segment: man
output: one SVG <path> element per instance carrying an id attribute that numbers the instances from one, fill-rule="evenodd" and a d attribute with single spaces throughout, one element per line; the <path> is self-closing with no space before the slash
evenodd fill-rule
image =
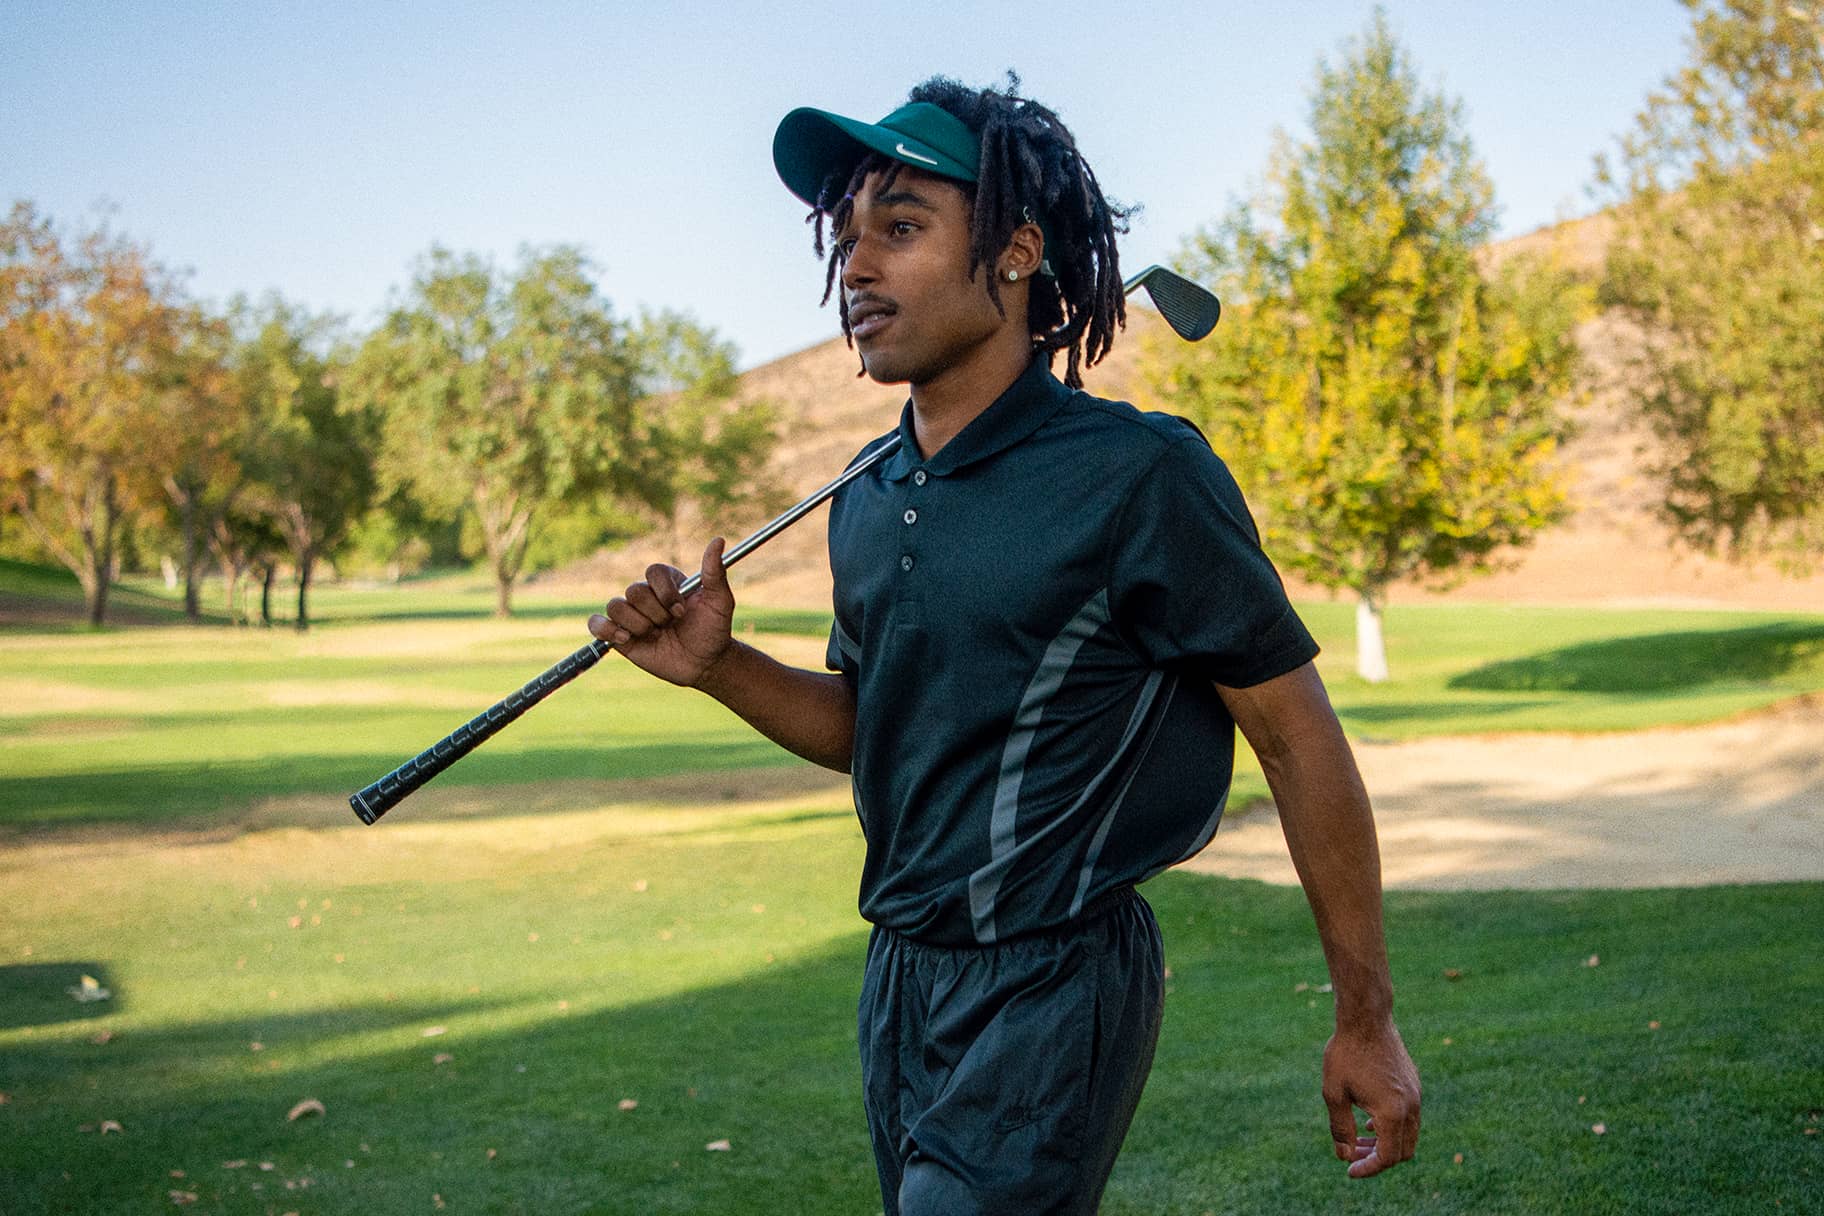
<path id="1" fill-rule="evenodd" d="M 704 553 L 702 589 L 681 600 L 679 570 L 657 565 L 589 624 L 641 669 L 712 695 L 792 752 L 850 774 L 867 845 L 859 906 L 873 925 L 859 1015 L 865 1103 L 888 1213 L 1094 1212 L 1137 1103 L 1160 1027 L 1163 964 L 1158 926 L 1133 886 L 1207 844 L 1226 800 L 1237 723 L 1261 759 L 1320 932 L 1336 995 L 1336 1032 L 1323 1054 L 1323 1087 L 1336 1154 L 1360 1178 L 1411 1157 L 1418 1132 L 1419 1081 L 1392 1019 L 1373 819 L 1353 760 L 1311 661 L 1317 648 L 1288 603 L 1233 480 L 1193 427 L 1074 391 L 1124 320 L 1115 238 L 1128 213 L 1108 203 L 1057 115 L 1009 90 L 974 90 L 938 77 L 877 125 L 807 109 L 788 114 L 775 136 L 775 166 L 833 241 L 826 284 L 868 377 L 911 386 L 892 454 L 834 499 L 829 529 L 836 609 L 826 674 L 787 667 L 729 636 L 734 603 L 715 540 Z M 1049 370 L 1057 351 L 1068 354 L 1063 384 Z M 1370 1113 L 1368 1135 L 1357 1135 L 1354 1105 Z"/>

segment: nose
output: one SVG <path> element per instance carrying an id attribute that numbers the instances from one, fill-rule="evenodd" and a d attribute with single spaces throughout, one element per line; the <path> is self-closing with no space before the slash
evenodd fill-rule
<path id="1" fill-rule="evenodd" d="M 877 272 L 873 265 L 868 241 L 865 236 L 858 238 L 843 263 L 841 273 L 841 279 L 843 286 L 851 291 L 876 280 Z"/>

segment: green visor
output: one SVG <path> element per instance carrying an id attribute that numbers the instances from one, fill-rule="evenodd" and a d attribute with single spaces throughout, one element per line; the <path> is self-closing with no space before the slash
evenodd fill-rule
<path id="1" fill-rule="evenodd" d="M 798 108 L 784 117 L 775 134 L 773 156 L 777 172 L 793 194 L 812 207 L 817 206 L 819 190 L 834 176 L 838 190 L 869 151 L 935 174 L 970 183 L 976 182 L 980 154 L 978 137 L 960 120 L 935 104 L 916 102 L 897 109 L 874 125 L 813 108 Z"/>

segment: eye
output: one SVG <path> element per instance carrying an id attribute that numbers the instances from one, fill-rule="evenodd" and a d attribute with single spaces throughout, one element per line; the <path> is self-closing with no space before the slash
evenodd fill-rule
<path id="1" fill-rule="evenodd" d="M 836 252 L 840 261 L 847 262 L 856 244 L 856 238 L 850 237 L 839 240 L 836 244 Z"/>
<path id="2" fill-rule="evenodd" d="M 889 229 L 893 236 L 908 236 L 917 229 L 917 225 L 909 220 L 900 219 L 893 222 Z"/>

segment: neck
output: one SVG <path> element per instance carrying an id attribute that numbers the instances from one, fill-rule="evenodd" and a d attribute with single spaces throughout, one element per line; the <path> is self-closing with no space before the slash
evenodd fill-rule
<path id="1" fill-rule="evenodd" d="M 929 459 L 999 398 L 1027 369 L 1035 355 L 1023 327 L 1004 326 L 993 339 L 929 379 L 910 386 L 915 437 L 924 457 Z"/>

